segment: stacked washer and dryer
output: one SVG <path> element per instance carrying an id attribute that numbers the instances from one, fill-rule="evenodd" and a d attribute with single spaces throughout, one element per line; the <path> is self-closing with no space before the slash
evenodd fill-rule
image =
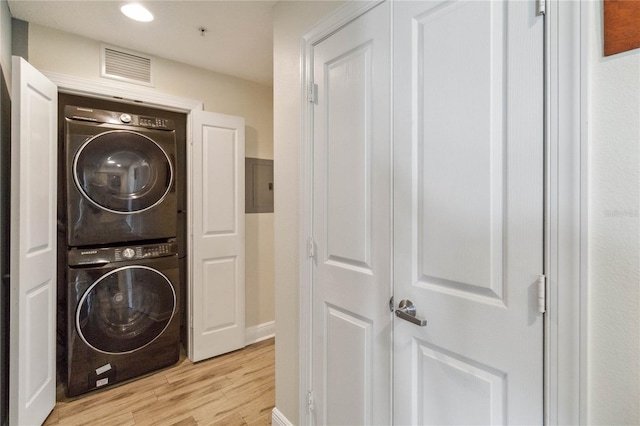
<path id="1" fill-rule="evenodd" d="M 63 133 L 65 202 L 62 229 L 66 258 L 59 285 L 59 301 L 62 300 L 64 347 L 64 367 L 68 395 L 73 396 L 139 376 L 174 363 L 180 358 L 180 314 L 181 300 L 177 237 L 176 154 L 175 124 L 171 119 L 68 105 L 64 109 Z"/>

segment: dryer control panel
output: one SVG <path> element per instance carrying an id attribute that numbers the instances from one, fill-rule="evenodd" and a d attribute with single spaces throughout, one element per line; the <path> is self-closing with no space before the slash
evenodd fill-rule
<path id="1" fill-rule="evenodd" d="M 164 243 L 115 247 L 95 248 L 81 248 L 69 250 L 68 257 L 69 266 L 77 266 L 107 264 L 115 262 L 120 262 L 141 260 L 176 255 L 177 253 L 177 243 L 173 242 Z"/>
<path id="2" fill-rule="evenodd" d="M 173 120 L 164 118 L 136 115 L 128 113 L 89 108 L 66 105 L 64 111 L 66 119 L 98 123 L 117 124 L 121 125 L 141 127 L 150 129 L 165 130 L 175 130 L 175 124 Z"/>

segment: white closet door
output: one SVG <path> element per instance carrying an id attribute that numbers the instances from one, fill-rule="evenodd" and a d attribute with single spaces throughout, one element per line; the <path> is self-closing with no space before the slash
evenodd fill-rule
<path id="1" fill-rule="evenodd" d="M 431 1 L 394 2 L 394 293 L 397 307 L 403 298 L 414 302 L 417 316 L 428 321 L 424 327 L 396 318 L 394 329 L 394 419 L 397 425 L 543 424 L 543 315 L 537 311 L 537 280 L 543 269 L 543 35 L 544 19 L 536 14 L 535 1 L 490 1 Z"/>
<path id="2" fill-rule="evenodd" d="M 190 277 L 188 312 L 190 327 L 189 357 L 193 362 L 245 347 L 245 226 L 244 119 L 239 117 L 200 111 L 192 113 L 193 123 L 193 145 L 191 149 L 191 212 Z"/>
<path id="3" fill-rule="evenodd" d="M 391 335 L 392 315 L 388 306 L 391 293 L 391 177 L 390 90 L 390 2 L 384 2 L 355 19 L 313 47 L 313 79 L 317 87 L 317 102 L 313 108 L 313 238 L 316 248 L 313 260 L 312 357 L 313 425 L 385 425 L 391 423 Z"/>
<path id="4" fill-rule="evenodd" d="M 10 341 L 9 414 L 10 424 L 19 425 L 42 424 L 55 405 L 56 396 L 56 249 L 57 155 L 57 87 L 21 57 L 13 57 L 12 108 L 11 198 L 10 323 Z"/>

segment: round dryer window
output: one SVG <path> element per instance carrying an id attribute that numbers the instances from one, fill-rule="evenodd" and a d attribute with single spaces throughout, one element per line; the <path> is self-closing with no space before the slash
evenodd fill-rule
<path id="1" fill-rule="evenodd" d="M 169 191 L 173 180 L 173 170 L 170 158 L 158 144 L 147 136 L 135 132 L 115 130 L 102 133 L 89 139 L 79 149 L 74 159 L 73 174 L 76 185 L 85 198 L 99 208 L 112 212 L 124 214 L 144 211 L 160 203 Z"/>
<path id="2" fill-rule="evenodd" d="M 144 347 L 152 342 L 162 334 L 169 324 L 175 312 L 177 302 L 174 289 L 167 277 L 155 269 L 143 266 L 129 266 L 113 270 L 99 279 L 83 294 L 76 311 L 76 330 L 84 342 L 98 351 L 112 354 L 133 352 Z"/>

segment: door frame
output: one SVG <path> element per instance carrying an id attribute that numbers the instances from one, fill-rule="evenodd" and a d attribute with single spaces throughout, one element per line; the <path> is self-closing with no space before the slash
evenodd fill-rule
<path id="1" fill-rule="evenodd" d="M 193 139 L 193 112 L 204 110 L 202 101 L 163 94 L 147 88 L 140 88 L 117 82 L 92 80 L 54 72 L 42 71 L 43 74 L 58 86 L 58 92 L 137 105 L 143 104 L 149 106 L 187 114 L 186 137 L 186 145 L 187 211 L 192 213 L 193 191 L 190 184 L 192 167 Z M 189 326 L 191 322 L 193 308 L 190 298 L 192 294 L 192 281 L 191 266 L 190 263 L 187 272 L 187 304 L 186 316 Z M 191 233 L 187 231 L 187 257 L 191 262 L 193 241 Z M 186 348 L 188 357 L 192 357 L 191 349 L 190 333 L 188 333 Z M 187 229 L 192 229 L 192 217 L 187 213 Z"/>
<path id="2" fill-rule="evenodd" d="M 587 380 L 587 170 L 588 161 L 586 123 L 587 113 L 587 23 L 584 0 L 577 1 L 547 0 L 544 36 L 545 50 L 545 195 L 544 268 L 547 279 L 547 311 L 545 321 L 544 414 L 545 424 L 582 424 L 586 420 Z M 300 92 L 301 134 L 299 216 L 299 412 L 300 424 L 309 424 L 310 399 L 308 393 L 312 388 L 311 312 L 312 300 L 312 267 L 308 254 L 308 239 L 312 234 L 312 175 L 313 109 L 308 99 L 313 67 L 313 46 L 375 6 L 379 1 L 349 2 L 325 18 L 303 35 L 301 41 L 301 83 Z"/>
<path id="3" fill-rule="evenodd" d="M 545 201 L 545 273 L 547 277 L 547 312 L 545 322 L 545 424 L 584 424 L 587 419 L 587 295 L 588 180 L 587 116 L 588 108 L 587 40 L 588 36 L 587 1 L 548 0 L 545 27 L 545 148 L 546 152 Z"/>

